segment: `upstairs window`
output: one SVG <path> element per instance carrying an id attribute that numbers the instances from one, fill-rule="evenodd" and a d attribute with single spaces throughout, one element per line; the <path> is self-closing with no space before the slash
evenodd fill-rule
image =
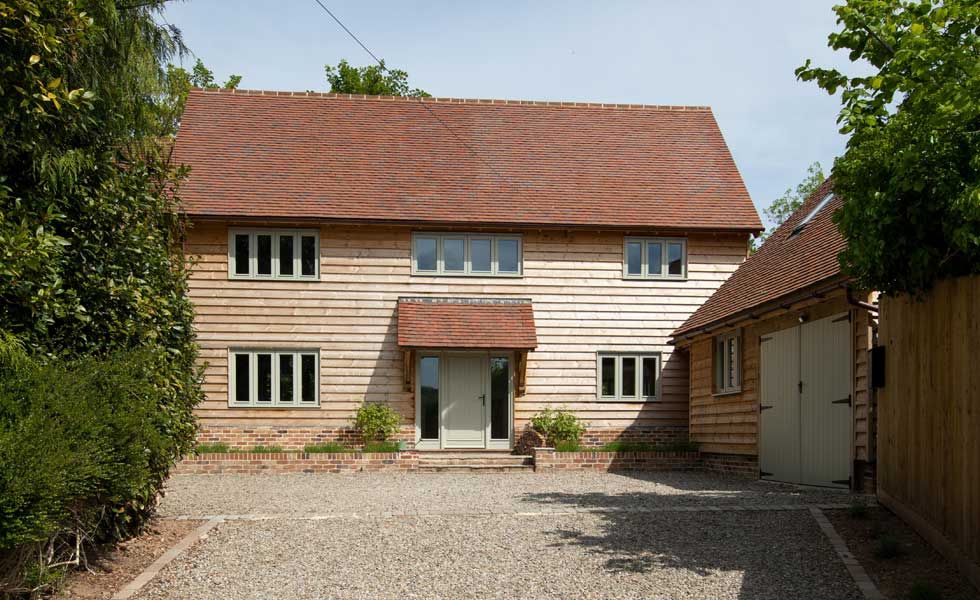
<path id="1" fill-rule="evenodd" d="M 741 372 L 740 351 L 741 339 L 738 332 L 730 332 L 714 337 L 714 391 L 719 394 L 734 393 L 741 391 Z"/>
<path id="2" fill-rule="evenodd" d="M 687 277 L 687 265 L 686 242 L 683 238 L 626 238 L 624 245 L 624 278 L 631 279 L 683 279 Z"/>
<path id="3" fill-rule="evenodd" d="M 655 400 L 659 397 L 660 355 L 656 353 L 619 353 L 599 352 L 598 357 L 598 396 L 600 400 L 629 402 Z"/>
<path id="4" fill-rule="evenodd" d="M 412 244 L 412 272 L 417 275 L 480 276 L 516 277 L 522 275 L 522 237 L 515 235 L 486 234 L 425 233 L 414 233 Z"/>
<path id="5" fill-rule="evenodd" d="M 229 279 L 272 279 L 315 280 L 319 279 L 319 236 L 316 230 L 244 230 L 236 229 L 229 232 Z"/>

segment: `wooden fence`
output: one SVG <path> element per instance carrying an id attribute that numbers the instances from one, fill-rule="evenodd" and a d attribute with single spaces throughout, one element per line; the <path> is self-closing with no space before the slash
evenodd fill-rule
<path id="1" fill-rule="evenodd" d="M 980 587 L 980 400 L 980 275 L 944 281 L 919 300 L 906 297 L 883 297 L 881 302 L 879 343 L 885 346 L 885 387 L 879 391 L 878 438 L 878 493 L 880 501 L 901 516 L 954 562 Z"/>

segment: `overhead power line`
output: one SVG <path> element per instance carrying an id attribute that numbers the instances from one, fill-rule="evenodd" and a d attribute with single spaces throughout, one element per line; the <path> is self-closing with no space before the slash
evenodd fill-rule
<path id="1" fill-rule="evenodd" d="M 441 118 L 428 106 L 424 99 L 420 97 L 417 102 L 465 148 L 499 179 L 507 183 L 516 188 L 518 187 L 507 178 L 500 173 L 461 137 Z M 389 71 L 382 60 L 377 57 L 326 5 L 320 0 L 314 0 L 359 46 L 377 62 L 382 72 Z"/>

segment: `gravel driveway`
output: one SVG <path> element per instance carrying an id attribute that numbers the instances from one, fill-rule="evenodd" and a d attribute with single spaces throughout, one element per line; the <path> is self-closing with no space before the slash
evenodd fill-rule
<path id="1" fill-rule="evenodd" d="M 686 473 L 635 475 L 571 473 L 478 475 L 454 474 L 281 475 L 259 476 L 211 475 L 174 477 L 161 510 L 167 515 L 267 515 L 259 520 L 233 519 L 218 525 L 206 539 L 169 565 L 139 596 L 143 598 L 525 598 L 778 599 L 797 597 L 843 600 L 862 598 L 808 510 L 791 510 L 808 504 L 847 503 L 848 495 Z"/>

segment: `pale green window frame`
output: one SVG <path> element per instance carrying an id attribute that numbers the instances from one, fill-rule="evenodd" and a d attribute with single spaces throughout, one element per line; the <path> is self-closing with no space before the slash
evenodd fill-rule
<path id="1" fill-rule="evenodd" d="M 315 408 L 320 406 L 320 371 L 321 365 L 319 349 L 246 348 L 229 348 L 228 353 L 228 407 L 233 408 Z M 269 355 L 271 362 L 271 402 L 258 401 L 258 355 Z M 285 401 L 280 399 L 281 384 L 280 365 L 284 356 L 292 356 L 292 377 L 293 387 L 291 400 Z M 239 355 L 248 357 L 248 401 L 237 401 L 237 359 Z M 313 358 L 314 368 L 313 401 L 303 401 L 302 367 L 304 356 Z"/>
<path id="2" fill-rule="evenodd" d="M 623 279 L 663 280 L 686 280 L 688 276 L 688 263 L 687 242 L 686 238 L 665 238 L 661 237 L 653 238 L 625 237 L 623 248 Z M 670 274 L 669 269 L 669 251 L 672 246 L 680 246 L 681 258 L 681 273 Z M 659 272 L 649 262 L 651 246 L 660 247 L 660 257 Z M 640 262 L 637 272 L 631 272 L 630 254 L 633 248 L 639 248 Z"/>
<path id="3" fill-rule="evenodd" d="M 248 280 L 261 279 L 271 279 L 291 281 L 318 281 L 320 277 L 320 231 L 315 229 L 250 229 L 234 228 L 228 230 L 228 278 Z M 258 236 L 270 236 L 271 269 L 268 274 L 259 273 L 258 264 Z M 314 266 L 313 273 L 304 275 L 302 269 L 303 238 L 314 238 Z M 293 255 L 291 259 L 292 274 L 281 273 L 280 239 L 285 237 L 292 238 L 292 249 Z M 248 273 L 236 273 L 238 255 L 237 236 L 248 236 Z"/>
<path id="4" fill-rule="evenodd" d="M 596 395 L 598 400 L 608 402 L 650 402 L 659 400 L 661 393 L 662 369 L 662 354 L 658 352 L 615 352 L 599 351 L 596 357 Z M 604 364 L 613 364 L 614 375 L 613 394 L 607 394 L 603 388 Z M 652 383 L 654 394 L 645 394 L 645 367 L 646 361 L 654 361 L 653 375 L 655 379 Z M 633 374 L 631 380 L 624 380 L 624 363 L 629 364 L 632 360 Z M 628 389 L 631 382 L 633 393 L 629 394 Z"/>
<path id="5" fill-rule="evenodd" d="M 715 394 L 729 394 L 741 392 L 741 336 L 739 331 L 733 331 L 713 337 L 713 385 Z"/>
<path id="6" fill-rule="evenodd" d="M 412 275 L 424 276 L 505 277 L 523 277 L 523 237 L 518 234 L 459 233 L 451 232 L 415 232 L 412 235 L 411 256 Z M 500 253 L 499 246 L 502 241 L 514 241 L 517 247 L 517 271 L 505 271 L 500 268 Z M 489 271 L 473 269 L 473 241 L 484 242 L 489 241 L 491 255 Z M 452 270 L 447 268 L 446 251 L 446 243 L 461 240 L 464 248 L 464 263 L 462 270 Z M 436 248 L 436 269 L 420 269 L 418 251 L 420 240 L 433 240 Z"/>

